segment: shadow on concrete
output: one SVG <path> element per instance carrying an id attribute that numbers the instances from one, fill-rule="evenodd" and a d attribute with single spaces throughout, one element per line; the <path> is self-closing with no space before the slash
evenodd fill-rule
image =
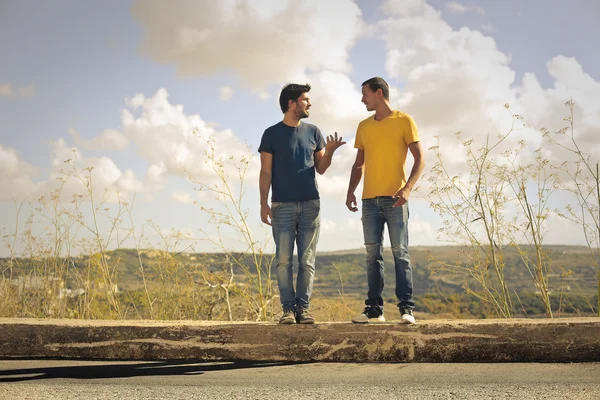
<path id="1" fill-rule="evenodd" d="M 263 368 L 267 367 L 306 364 L 305 362 L 250 362 L 246 361 L 232 362 L 211 362 L 191 363 L 187 361 L 162 361 L 158 362 L 149 362 L 130 364 L 88 365 L 78 365 L 17 369 L 0 371 L 0 383 L 17 382 L 45 379 L 98 379 L 125 378 L 141 376 L 164 376 L 187 375 L 200 375 L 206 372 L 253 368 Z"/>

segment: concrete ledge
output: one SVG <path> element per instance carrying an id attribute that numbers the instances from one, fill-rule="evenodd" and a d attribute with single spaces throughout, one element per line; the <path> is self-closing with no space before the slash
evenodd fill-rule
<path id="1" fill-rule="evenodd" d="M 300 362 L 321 361 L 344 362 L 600 362 L 600 318 L 582 319 L 532 320 L 525 319 L 503 320 L 483 320 L 423 321 L 413 327 L 396 323 L 361 325 L 349 323 L 322 323 L 314 325 L 292 325 L 284 326 L 266 323 L 224 323 L 189 321 L 105 321 L 14 319 L 0 319 L 0 358 L 68 358 L 118 360 L 138 360 L 179 359 L 205 361 L 295 361 Z"/>

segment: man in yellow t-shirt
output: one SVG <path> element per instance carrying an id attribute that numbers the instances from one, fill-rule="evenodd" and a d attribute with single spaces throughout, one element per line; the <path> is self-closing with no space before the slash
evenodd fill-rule
<path id="1" fill-rule="evenodd" d="M 384 286 L 383 235 L 385 223 L 387 225 L 395 264 L 396 292 L 402 323 L 415 324 L 415 319 L 413 315 L 414 303 L 412 296 L 412 270 L 408 249 L 408 198 L 425 166 L 422 149 L 417 128 L 410 115 L 391 109 L 389 102 L 389 86 L 381 77 L 374 77 L 362 83 L 362 100 L 368 111 L 375 111 L 374 115 L 360 122 L 357 131 L 355 145 L 357 156 L 352 168 L 346 202 L 348 209 L 354 212 L 358 211 L 356 197 L 354 193 L 364 173 L 364 182 L 362 198 L 362 220 L 364 237 L 367 254 L 366 260 L 367 268 L 368 290 L 365 310 L 359 315 L 351 320 L 356 323 L 384 322 L 382 293 Z M 404 171 L 408 150 L 413 155 L 414 163 L 410 174 L 407 180 Z"/>

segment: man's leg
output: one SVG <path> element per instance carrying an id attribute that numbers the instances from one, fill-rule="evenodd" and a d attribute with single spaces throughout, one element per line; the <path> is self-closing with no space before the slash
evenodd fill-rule
<path id="1" fill-rule="evenodd" d="M 319 236 L 320 228 L 320 200 L 305 201 L 301 203 L 301 211 L 298 219 L 297 234 L 298 258 L 298 272 L 296 289 L 297 320 L 301 323 L 312 323 L 315 321 L 308 312 L 312 292 L 315 273 L 315 268 L 316 248 Z"/>
<path id="2" fill-rule="evenodd" d="M 380 209 L 378 199 L 365 199 L 362 203 L 362 220 L 364 239 L 367 254 L 366 259 L 368 286 L 367 300 L 365 301 L 366 307 L 362 314 L 353 318 L 353 322 L 357 323 L 380 322 L 386 321 L 383 317 L 383 304 L 382 293 L 384 286 L 383 234 L 384 222 L 382 213 Z"/>
<path id="3" fill-rule="evenodd" d="M 366 260 L 368 287 L 367 299 L 364 303 L 382 312 L 384 303 L 381 295 L 385 284 L 384 279 L 383 239 L 384 222 L 382 213 L 378 203 L 378 199 L 368 199 L 363 201 L 362 212 L 362 220 L 364 239 L 367 253 Z"/>
<path id="4" fill-rule="evenodd" d="M 412 314 L 415 305 L 413 299 L 413 292 L 412 269 L 408 248 L 409 240 L 408 231 L 409 209 L 407 203 L 399 207 L 392 207 L 396 199 L 391 198 L 385 202 L 384 215 L 388 227 L 390 240 L 395 267 L 396 285 L 396 295 L 399 302 L 398 306 L 401 312 L 401 317 L 403 322 L 415 323 Z"/>
<path id="5" fill-rule="evenodd" d="M 280 293 L 280 298 L 284 314 L 283 319 L 290 312 L 295 311 L 295 295 L 293 281 L 292 266 L 296 227 L 296 220 L 298 205 L 294 202 L 272 203 L 272 226 L 273 236 L 276 248 L 276 253 L 275 260 L 277 281 Z M 292 319 L 285 323 L 294 323 Z"/>

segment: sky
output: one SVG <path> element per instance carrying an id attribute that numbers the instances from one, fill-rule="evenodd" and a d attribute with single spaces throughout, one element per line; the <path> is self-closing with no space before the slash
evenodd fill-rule
<path id="1" fill-rule="evenodd" d="M 335 153 L 331 168 L 317 179 L 322 200 L 320 251 L 360 248 L 363 244 L 360 213 L 351 213 L 344 206 L 350 170 L 356 153 L 353 144 L 357 124 L 370 115 L 360 101 L 360 83 L 374 76 L 382 76 L 391 85 L 391 106 L 414 116 L 425 150 L 439 142 L 448 167 L 459 175 L 467 173 L 464 150 L 455 140 L 454 132 L 461 131 L 479 141 L 506 130 L 512 121 L 503 105 L 507 103 L 533 127 L 516 133 L 513 143 L 526 138 L 533 147 L 540 144 L 539 126 L 557 130 L 564 126 L 565 101 L 575 100 L 578 142 L 595 155 L 600 129 L 600 58 L 596 43 L 600 35 L 600 2 L 593 0 L 468 1 L 424 0 L 283 0 L 105 1 L 101 2 L 6 0 L 0 2 L 0 213 L 0 224 L 5 242 L 0 244 L 0 257 L 11 252 L 6 241 L 14 231 L 23 238 L 28 214 L 33 213 L 31 228 L 38 234 L 51 233 L 52 218 L 36 210 L 40 198 L 48 199 L 67 172 L 91 170 L 96 204 L 104 199 L 99 229 L 112 248 L 119 242 L 110 235 L 111 219 L 118 217 L 118 199 L 134 206 L 120 228 L 124 246 L 160 247 L 169 244 L 191 243 L 198 252 L 218 249 L 210 239 L 221 237 L 228 248 L 244 249 L 244 238 L 228 229 L 219 232 L 202 207 L 222 210 L 222 204 L 198 186 L 219 183 L 207 162 L 207 138 L 213 138 L 215 156 L 220 159 L 248 157 L 242 203 L 253 238 L 268 240 L 270 228 L 260 223 L 258 192 L 258 144 L 265 129 L 283 119 L 277 101 L 281 86 L 290 82 L 311 83 L 311 116 L 307 121 L 318 126 L 326 136 L 337 131 L 348 143 Z M 437 232 L 442 222 L 429 205 L 427 170 L 410 202 L 410 245 L 446 244 Z M 556 244 L 583 244 L 584 238 L 579 228 L 556 216 L 547 221 L 546 242 Z M 81 182 L 71 176 L 62 187 L 57 209 L 72 210 L 73 195 L 87 192 Z M 563 162 L 566 155 L 555 149 L 545 149 L 547 158 Z M 226 168 L 233 192 L 238 192 L 235 170 Z M 91 205 L 82 205 L 80 211 L 90 227 Z M 429 169 L 434 163 L 431 150 L 424 155 Z M 76 237 L 87 237 L 88 229 L 72 230 Z M 558 195 L 557 205 L 570 202 Z"/>

